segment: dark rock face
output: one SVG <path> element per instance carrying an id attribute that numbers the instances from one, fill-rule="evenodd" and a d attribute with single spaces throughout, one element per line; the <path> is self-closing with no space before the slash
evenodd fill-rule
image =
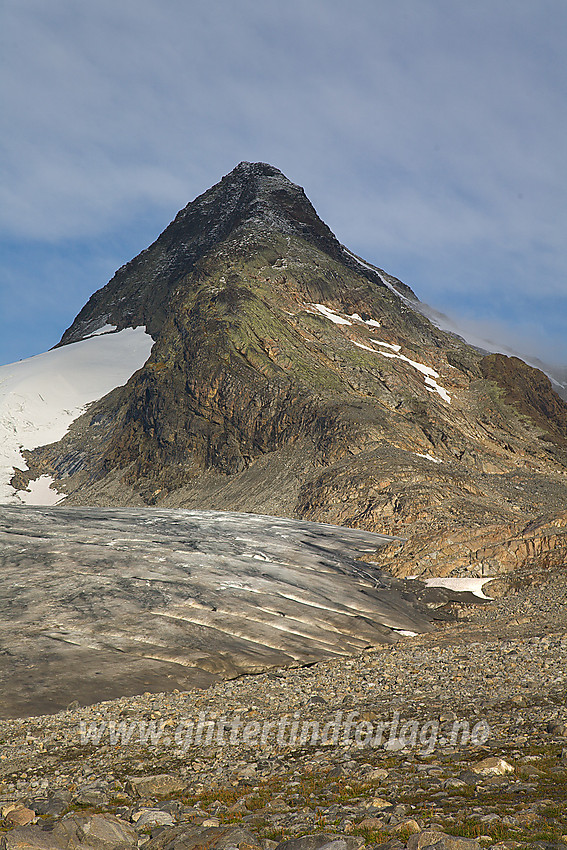
<path id="1" fill-rule="evenodd" d="M 62 338 L 61 345 L 81 338 L 106 321 L 122 327 L 146 324 L 156 341 L 148 362 L 128 383 L 92 405 L 61 442 L 25 454 L 31 473 L 17 474 L 12 483 L 24 489 L 29 478 L 50 474 L 71 505 L 146 505 L 247 511 L 299 517 L 421 539 L 473 529 L 477 535 L 528 523 L 544 514 L 550 519 L 563 510 L 567 493 L 566 408 L 540 374 L 513 359 L 483 356 L 459 338 L 436 328 L 417 308 L 414 294 L 396 279 L 354 257 L 320 219 L 302 190 L 267 163 L 243 163 L 181 211 L 155 243 L 116 273 L 108 285 L 94 295 Z M 462 550 L 464 560 L 475 568 L 475 555 Z"/>

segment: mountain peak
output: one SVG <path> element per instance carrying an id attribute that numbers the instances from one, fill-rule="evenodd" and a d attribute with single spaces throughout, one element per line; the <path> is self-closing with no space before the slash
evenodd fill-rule
<path id="1" fill-rule="evenodd" d="M 159 330 L 164 318 L 170 293 L 180 279 L 192 271 L 199 260 L 218 245 L 229 239 L 244 245 L 250 234 L 258 238 L 269 238 L 271 234 L 278 233 L 299 237 L 311 243 L 334 259 L 348 263 L 350 258 L 327 225 L 321 220 L 301 187 L 293 183 L 278 169 L 267 163 L 242 161 L 217 183 L 184 207 L 153 244 L 117 271 L 109 283 L 93 295 L 64 334 L 59 345 L 71 343 L 84 338 L 106 323 L 114 324 L 119 329 L 145 324 L 151 334 Z"/>
<path id="2" fill-rule="evenodd" d="M 297 235 L 313 243 L 319 248 L 337 259 L 342 257 L 342 247 L 330 229 L 319 217 L 301 186 L 293 183 L 277 168 L 267 163 L 242 161 L 218 183 L 185 207 L 177 218 L 182 221 L 187 217 L 192 219 L 197 209 L 213 206 L 218 223 L 216 232 L 226 235 L 234 230 L 250 225 L 261 232 L 274 229 L 281 232 Z"/>
<path id="3" fill-rule="evenodd" d="M 541 515 L 551 524 L 567 500 L 566 413 L 541 377 L 519 362 L 487 358 L 463 340 L 436 327 L 398 281 L 348 252 L 319 217 L 302 189 L 270 164 L 243 162 L 182 210 L 154 244 L 117 272 L 107 286 L 95 293 L 63 338 L 63 343 L 83 340 L 103 352 L 124 330 L 145 325 L 153 340 L 150 357 L 128 380 L 94 403 L 60 441 L 24 452 L 28 470 L 17 470 L 9 485 L 20 492 L 33 480 L 44 486 L 46 478 L 73 504 L 152 505 L 236 510 L 294 516 L 412 538 L 406 550 L 390 549 L 395 568 L 413 574 L 432 569 L 468 571 L 471 551 L 497 573 L 530 557 L 538 545 L 544 558 L 551 550 L 564 557 L 564 539 L 545 544 L 556 532 L 545 533 L 537 544 L 526 541 L 524 532 Z M 513 545 L 497 549 L 496 525 Z M 8 403 L 4 422 L 13 433 L 13 402 Z M 74 363 L 79 349 L 54 352 Z M 63 414 L 75 408 L 62 390 Z"/>
<path id="4" fill-rule="evenodd" d="M 109 323 L 119 330 L 144 325 L 155 339 L 167 314 L 170 296 L 181 281 L 194 271 L 199 261 L 223 243 L 229 244 L 229 253 L 242 252 L 249 254 L 261 245 L 273 245 L 282 236 L 307 243 L 337 263 L 381 288 L 386 287 L 418 301 L 410 288 L 368 264 L 360 261 L 343 246 L 315 210 L 302 187 L 292 182 L 277 168 L 267 163 L 242 161 L 218 182 L 184 207 L 153 244 L 117 271 L 109 283 L 94 294 L 62 337 L 59 346 L 81 340 Z"/>
<path id="5" fill-rule="evenodd" d="M 227 176 L 238 174 L 242 174 L 254 176 L 275 176 L 282 177 L 287 180 L 280 170 L 266 162 L 257 162 L 241 161 Z"/>

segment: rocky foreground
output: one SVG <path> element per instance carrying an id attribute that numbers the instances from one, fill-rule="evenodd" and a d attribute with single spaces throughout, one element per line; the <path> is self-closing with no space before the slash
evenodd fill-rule
<path id="1" fill-rule="evenodd" d="M 72 706 L 56 715 L 0 722 L 0 797 L 2 804 L 2 846 L 8 850 L 91 848 L 97 850 L 212 848 L 315 850 L 327 844 L 335 850 L 354 850 L 360 846 L 416 850 L 432 845 L 441 850 L 567 846 L 567 582 L 560 573 L 480 607 L 459 607 L 457 621 L 390 646 L 375 648 L 350 659 L 325 661 L 309 667 L 285 669 L 216 684 L 208 689 L 123 698 L 82 708 Z"/>

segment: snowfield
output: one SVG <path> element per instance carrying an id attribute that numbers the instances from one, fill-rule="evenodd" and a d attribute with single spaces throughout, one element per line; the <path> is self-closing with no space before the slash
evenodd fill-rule
<path id="1" fill-rule="evenodd" d="M 60 500 L 60 495 L 50 488 L 51 478 L 42 476 L 30 485 L 31 492 L 17 492 L 8 484 L 14 473 L 14 467 L 26 470 L 27 466 L 21 454 L 21 449 L 31 449 L 60 440 L 68 430 L 72 422 L 84 412 L 88 404 L 102 397 L 115 388 L 124 384 L 148 359 L 153 341 L 143 327 L 123 330 L 117 333 L 108 332 L 111 326 L 106 326 L 85 340 L 58 348 L 22 361 L 0 367 L 0 504 L 16 504 L 51 505 Z"/>

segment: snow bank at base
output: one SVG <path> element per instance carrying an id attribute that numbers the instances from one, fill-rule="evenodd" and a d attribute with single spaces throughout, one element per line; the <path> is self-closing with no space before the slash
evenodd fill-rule
<path id="1" fill-rule="evenodd" d="M 485 595 L 482 589 L 484 584 L 492 580 L 493 578 L 445 577 L 440 577 L 422 578 L 417 576 L 418 579 L 429 587 L 437 587 L 444 588 L 458 592 L 470 592 L 481 599 L 490 600 L 493 598 Z"/>
<path id="2" fill-rule="evenodd" d="M 50 487 L 54 479 L 48 475 L 42 475 L 37 479 L 30 482 L 26 491 L 17 491 L 17 498 L 26 505 L 41 506 L 52 506 L 62 502 L 65 497 Z"/>
<path id="3" fill-rule="evenodd" d="M 43 476 L 31 486 L 31 493 L 23 493 L 19 497 L 9 483 L 14 473 L 13 466 L 25 470 L 27 466 L 21 454 L 21 449 L 31 449 L 60 440 L 65 434 L 73 421 L 84 412 L 88 404 L 102 397 L 115 388 L 124 384 L 148 359 L 153 342 L 143 327 L 101 334 L 0 368 L 0 504 L 21 504 L 50 505 L 62 498 L 54 491 L 49 489 L 49 476 Z"/>

